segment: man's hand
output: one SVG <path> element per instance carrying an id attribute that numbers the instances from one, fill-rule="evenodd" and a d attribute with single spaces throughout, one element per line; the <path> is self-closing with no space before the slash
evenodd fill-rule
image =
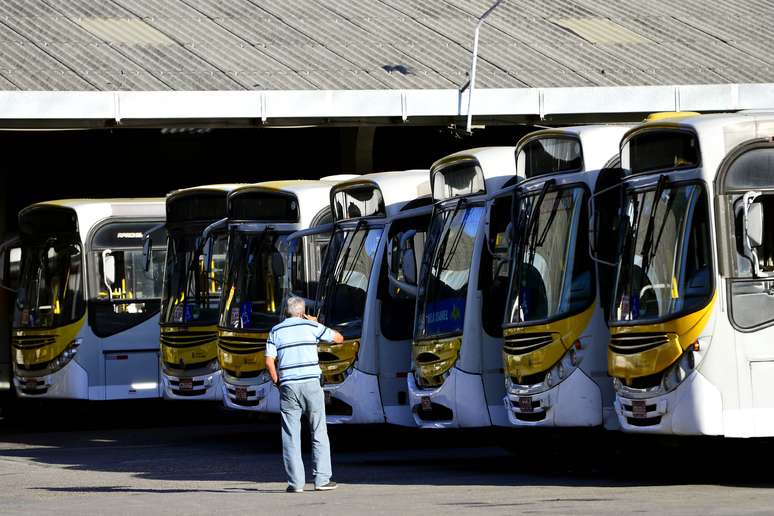
<path id="1" fill-rule="evenodd" d="M 304 314 L 303 317 L 305 319 L 314 322 L 318 322 L 318 318 L 317 317 L 306 314 Z"/>
<path id="2" fill-rule="evenodd" d="M 276 368 L 275 357 L 265 357 L 265 366 L 269 373 L 273 383 L 278 386 L 278 374 Z"/>

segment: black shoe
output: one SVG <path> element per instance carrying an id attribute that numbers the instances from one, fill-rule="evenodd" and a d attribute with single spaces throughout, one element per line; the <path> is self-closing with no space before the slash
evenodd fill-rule
<path id="1" fill-rule="evenodd" d="M 337 488 L 337 483 L 333 481 L 329 481 L 327 484 L 320 486 L 316 486 L 315 489 L 317 491 L 322 491 L 333 490 Z"/>
<path id="2" fill-rule="evenodd" d="M 301 493 L 303 492 L 303 488 L 296 488 L 292 486 L 288 486 L 286 489 L 286 492 L 289 493 Z"/>

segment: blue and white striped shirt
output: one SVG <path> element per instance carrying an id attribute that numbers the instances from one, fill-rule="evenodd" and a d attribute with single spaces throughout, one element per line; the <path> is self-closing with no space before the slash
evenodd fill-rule
<path id="1" fill-rule="evenodd" d="M 279 324 L 273 327 L 267 339 L 265 357 L 276 357 L 278 375 L 280 384 L 318 380 L 321 374 L 319 363 L 317 345 L 319 341 L 333 342 L 333 332 L 325 326 L 319 323 L 296 317 L 289 317 Z"/>

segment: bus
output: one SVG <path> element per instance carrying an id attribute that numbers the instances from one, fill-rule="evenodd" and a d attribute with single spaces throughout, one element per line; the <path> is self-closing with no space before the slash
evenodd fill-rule
<path id="1" fill-rule="evenodd" d="M 177 190 L 166 197 L 167 252 L 162 294 L 160 321 L 161 362 L 163 393 L 166 399 L 199 400 L 222 400 L 221 376 L 217 350 L 217 325 L 227 241 L 226 230 L 213 231 L 209 234 L 212 244 L 211 263 L 204 264 L 204 248 L 209 246 L 209 241 L 201 238 L 207 227 L 225 218 L 227 196 L 237 185 L 211 185 Z"/>
<path id="2" fill-rule="evenodd" d="M 429 174 L 426 169 L 368 174 L 338 184 L 331 189 L 330 198 L 333 227 L 320 278 L 315 307 L 320 322 L 340 332 L 345 337 L 342 343 L 318 343 L 319 361 L 323 373 L 327 422 L 333 424 L 391 423 L 414 426 L 409 408 L 406 384 L 411 347 L 417 270 L 417 256 L 421 256 L 431 212 Z M 312 230 L 291 236 L 291 249 L 300 248 L 299 239 L 313 237 L 316 233 Z M 388 269 L 393 266 L 396 274 L 390 275 Z"/>
<path id="3" fill-rule="evenodd" d="M 611 312 L 608 367 L 616 392 L 615 408 L 622 428 L 629 432 L 740 437 L 774 436 L 774 298 L 771 280 L 774 274 L 774 143 L 774 113 L 739 113 L 691 116 L 648 122 L 627 132 L 621 143 L 621 166 L 624 171 L 617 268 Z"/>
<path id="4" fill-rule="evenodd" d="M 150 265 L 146 271 L 143 250 L 143 234 L 154 228 L 154 241 L 164 242 L 164 198 L 63 200 L 38 203 L 23 209 L 19 214 L 21 253 L 20 276 L 14 311 L 11 340 L 15 389 L 19 397 L 56 398 L 100 400 L 160 397 L 158 320 L 165 253 L 163 245 L 149 250 Z"/>
<path id="5" fill-rule="evenodd" d="M 607 346 L 609 338 L 606 314 L 611 298 L 608 294 L 613 268 L 592 260 L 589 251 L 590 199 L 598 185 L 603 188 L 610 182 L 600 170 L 617 166 L 620 140 L 631 125 L 590 125 L 537 131 L 522 138 L 517 145 L 515 154 L 517 174 L 523 181 L 506 189 L 494 199 L 490 217 L 490 247 L 509 257 L 509 277 L 504 316 L 500 321 L 503 329 L 503 358 L 506 392 L 503 399 L 508 426 L 604 426 L 612 430 L 619 425 L 613 407 L 614 392 L 607 370 Z M 621 176 L 613 175 L 612 182 L 617 182 Z"/>
<path id="6" fill-rule="evenodd" d="M 225 226 L 228 236 L 224 281 L 219 308 L 218 331 L 218 358 L 222 374 L 223 398 L 226 408 L 264 412 L 279 412 L 279 393 L 265 368 L 265 349 L 269 331 L 285 317 L 284 301 L 289 290 L 306 299 L 315 299 L 318 279 L 329 236 L 326 232 L 306 240 L 303 250 L 294 254 L 294 261 L 286 266 L 286 243 L 289 235 L 302 229 L 330 224 L 329 192 L 338 178 L 344 179 L 352 176 L 332 176 L 321 180 L 300 180 L 272 181 L 242 186 L 232 191 L 227 198 L 227 219 Z M 213 251 L 205 249 L 206 256 Z"/>
<path id="7" fill-rule="evenodd" d="M 514 147 L 486 147 L 455 153 L 434 163 L 430 171 L 433 205 L 433 213 L 427 235 L 418 282 L 417 297 L 412 344 L 412 370 L 407 379 L 411 414 L 416 425 L 427 428 L 476 427 L 491 425 L 490 411 L 504 415 L 503 402 L 504 388 L 501 352 L 502 348 L 501 327 L 496 327 L 492 336 L 483 325 L 484 315 L 493 312 L 503 314 L 503 297 L 484 295 L 491 287 L 488 278 L 492 270 L 481 270 L 493 266 L 494 260 L 485 259 L 486 239 L 486 197 L 497 191 L 516 175 Z"/>
<path id="8" fill-rule="evenodd" d="M 10 401 L 13 396 L 13 378 L 11 343 L 11 325 L 13 317 L 14 304 L 20 274 L 21 250 L 18 237 L 10 237 L 0 245 L 0 408 L 6 402 Z"/>

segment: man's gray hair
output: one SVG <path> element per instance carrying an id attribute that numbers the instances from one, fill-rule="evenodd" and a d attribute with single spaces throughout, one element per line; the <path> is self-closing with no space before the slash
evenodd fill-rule
<path id="1" fill-rule="evenodd" d="M 291 296 L 287 301 L 287 311 L 290 316 L 295 317 L 300 317 L 304 315 L 305 311 L 305 302 L 303 298 L 295 296 Z"/>

